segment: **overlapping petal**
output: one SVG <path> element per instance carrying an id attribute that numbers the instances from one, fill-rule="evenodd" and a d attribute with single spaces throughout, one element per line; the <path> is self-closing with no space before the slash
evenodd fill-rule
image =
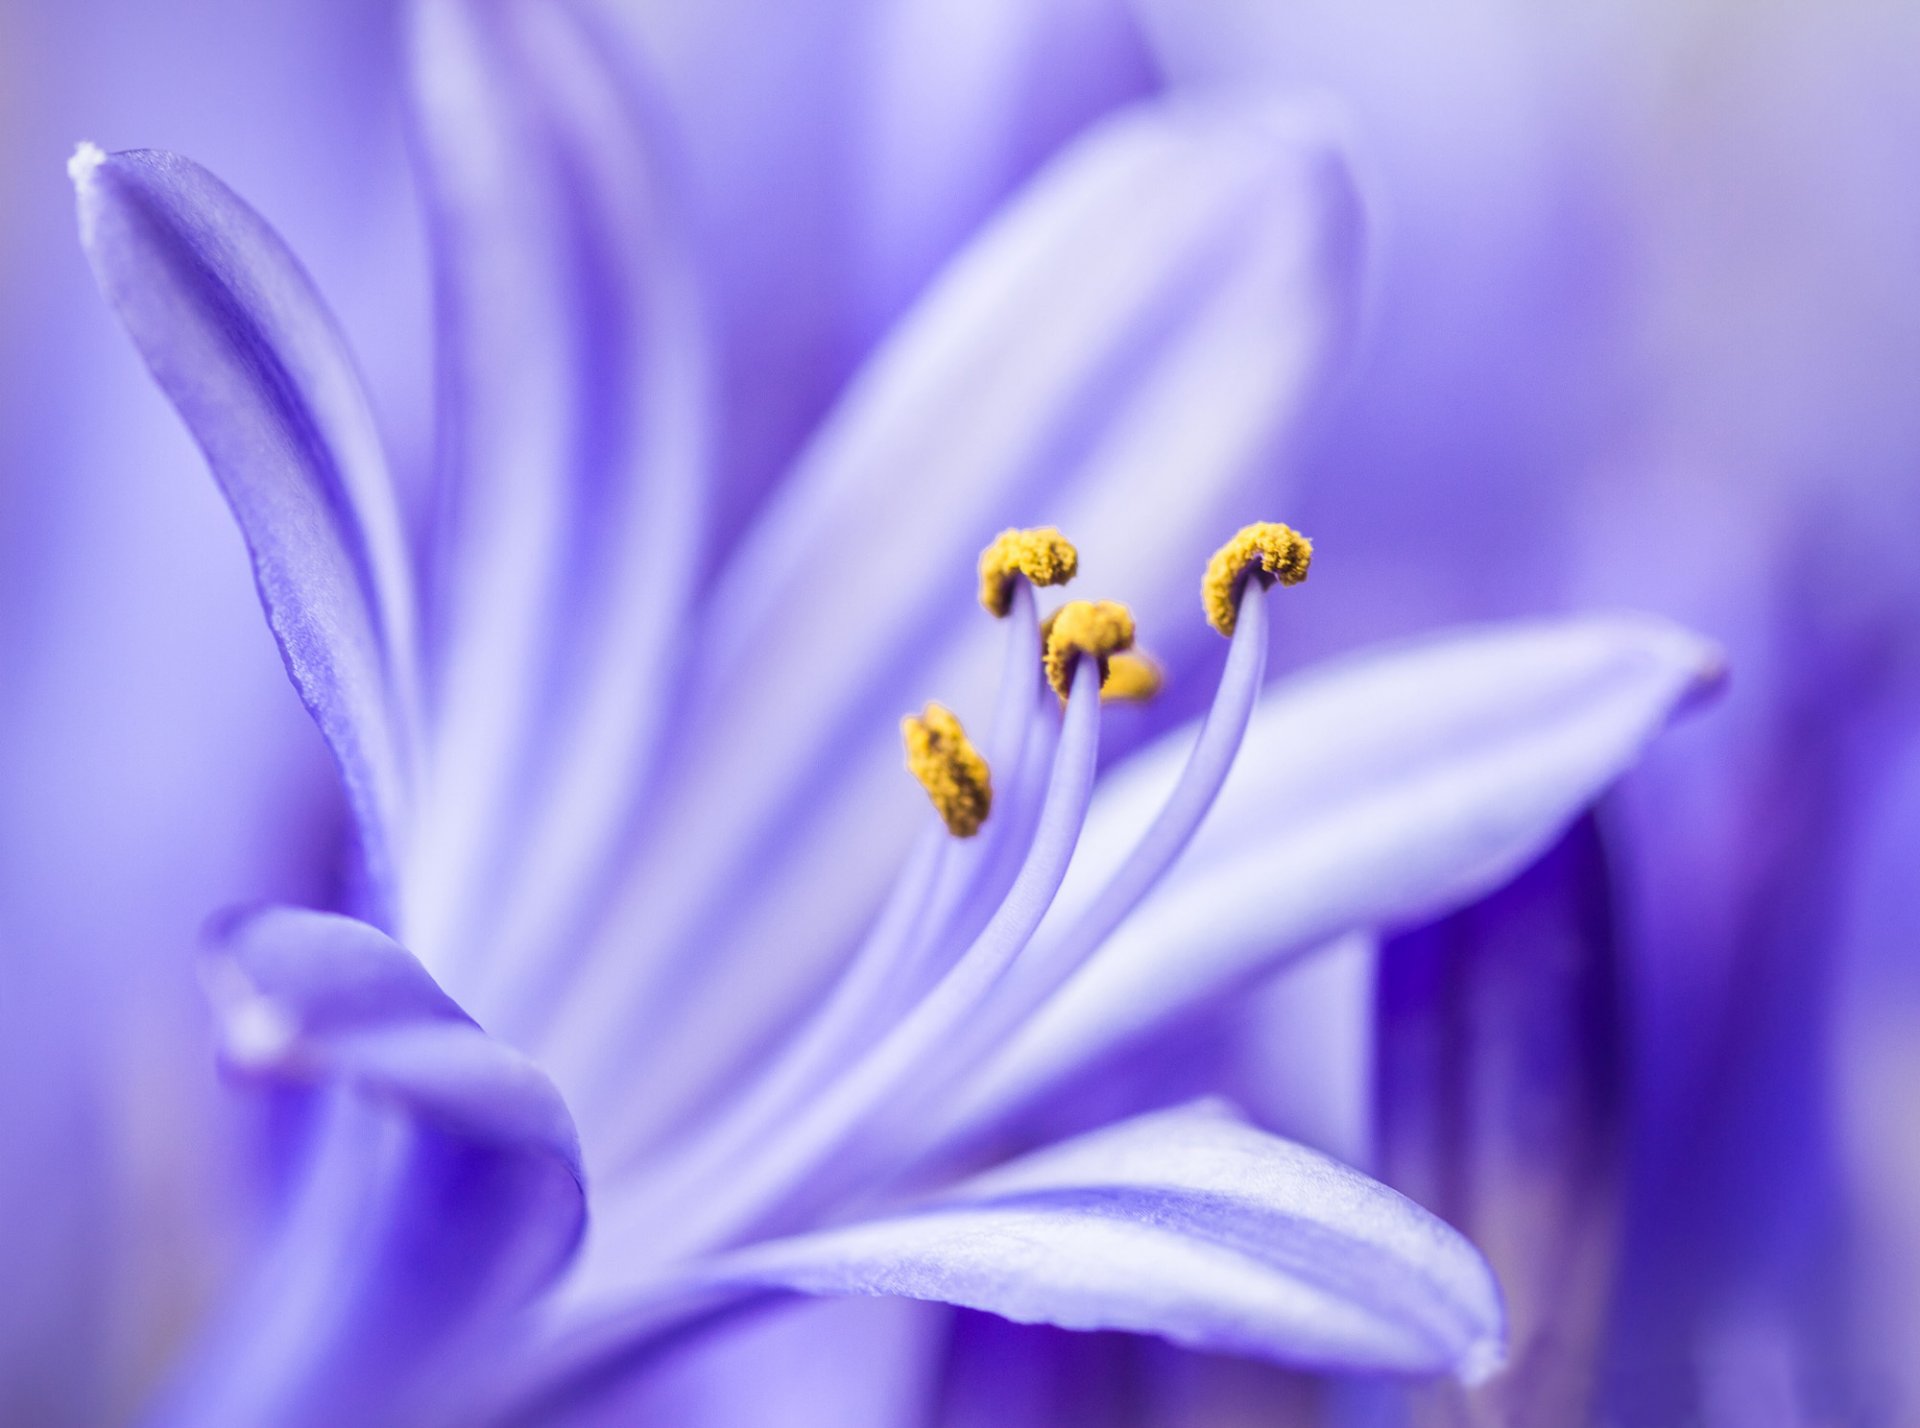
<path id="1" fill-rule="evenodd" d="M 946 257 L 1061 145 L 1105 110 L 1146 93 L 1155 81 L 1126 0 L 826 0 L 797 7 L 784 0 L 631 0 L 609 9 L 632 27 L 684 136 L 705 251 L 712 260 L 725 382 L 725 421 L 714 496 L 730 530 L 743 528 L 890 321 L 912 300 Z"/>
<path id="2" fill-rule="evenodd" d="M 703 1268 L 697 1287 L 728 1295 L 783 1288 L 816 1294 L 898 1295 L 984 1309 L 1011 1319 L 1082 1329 L 1120 1329 L 1160 1335 L 1184 1344 L 1305 1366 L 1483 1377 L 1499 1365 L 1504 1331 L 1500 1297 L 1491 1272 L 1466 1240 L 1409 1200 L 1324 1156 L 1258 1131 L 1214 1105 L 1196 1105 L 1139 1118 L 1046 1150 L 954 1187 L 904 1213 L 747 1248 Z M 599 1312 L 580 1305 L 601 1357 L 633 1351 L 605 1333 L 624 1309 L 615 1293 Z M 633 1322 L 653 1329 L 642 1309 Z"/>
<path id="3" fill-rule="evenodd" d="M 1156 88 L 1156 76 L 1125 0 L 1064 0 L 1038 7 L 1019 0 L 889 0 L 876 8 L 866 49 L 873 77 L 855 92 L 864 121 L 855 127 L 866 148 L 852 176 L 856 231 L 841 258 L 859 264 L 859 317 L 879 330 L 902 311 L 941 265 L 1016 187 L 1085 125 Z"/>
<path id="4" fill-rule="evenodd" d="M 409 822 L 415 664 L 413 595 L 398 509 L 364 393 L 336 325 L 300 265 L 268 225 L 213 176 L 184 158 L 152 150 L 106 155 L 84 145 L 72 163 L 82 237 L 97 278 L 156 378 L 199 442 L 245 537 L 263 604 L 291 677 L 339 763 L 364 847 L 372 913 L 385 922 L 396 916 L 394 880 Z"/>
<path id="5" fill-rule="evenodd" d="M 365 923 L 331 914 L 272 907 L 240 917 L 222 932 L 206 973 L 223 1061 L 247 1085 L 308 1095 L 310 1139 L 299 1191 L 254 1277 L 167 1395 L 156 1421 L 192 1425 L 406 1423 L 464 1357 L 500 1340 L 507 1314 L 546 1284 L 570 1256 L 584 1227 L 585 1202 L 577 1144 L 568 1111 L 543 1073 L 471 1022 L 404 949 Z"/>
<path id="6" fill-rule="evenodd" d="M 1490 889 L 1536 855 L 1632 762 L 1648 739 L 1722 676 L 1717 652 L 1690 634 L 1651 618 L 1616 617 L 1494 626 L 1347 660 L 1285 686 L 1257 711 L 1242 753 L 1205 825 L 1168 879 L 1034 1018 L 969 1090 L 964 1119 L 977 1122 L 1085 1062 L 1346 931 L 1412 924 Z M 1064 928 L 1098 891 L 1171 787 L 1193 736 L 1184 731 L 1143 752 L 1107 779 L 1050 924 Z M 1053 934 L 1043 925 L 1035 951 Z"/>
<path id="7" fill-rule="evenodd" d="M 617 851 L 668 709 L 701 553 L 707 422 L 706 340 L 697 284 L 660 125 L 645 113 L 640 83 L 580 6 L 519 0 L 422 0 L 414 6 L 414 80 L 423 176 L 432 199 L 440 269 L 442 531 L 433 820 L 422 836 L 423 956 L 511 955 L 538 931 L 550 939 Z"/>
<path id="8" fill-rule="evenodd" d="M 1488 1411 L 1528 1424 L 1592 1420 L 1595 1351 L 1611 1293 L 1626 1146 L 1626 1046 L 1613 886 L 1591 815 L 1513 882 L 1458 914 L 1394 940 L 1382 953 L 1376 1048 L 1380 1176 L 1470 1235 L 1499 1273 L 1512 1323 L 1512 1369 L 1486 1391 Z"/>

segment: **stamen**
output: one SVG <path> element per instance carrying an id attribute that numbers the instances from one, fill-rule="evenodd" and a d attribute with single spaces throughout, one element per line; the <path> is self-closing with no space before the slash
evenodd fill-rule
<path id="1" fill-rule="evenodd" d="M 992 794 L 989 767 L 968 738 L 956 716 L 940 704 L 929 701 L 920 717 L 906 716 L 901 723 L 907 758 L 907 767 L 922 784 L 952 836 L 968 839 L 977 833 L 991 810 Z"/>
<path id="2" fill-rule="evenodd" d="M 1047 1058 L 1072 1053 L 1071 1043 L 1056 1041 L 1037 1048 L 1019 1036 L 1023 1025 L 1074 975 L 1151 892 L 1184 851 L 1218 795 L 1244 739 L 1264 677 L 1268 640 L 1264 591 L 1242 589 L 1239 617 L 1219 686 L 1189 756 L 1152 823 L 1096 893 L 1055 911 L 1063 916 L 1040 931 L 999 988 L 994 1003 L 978 1012 L 965 1035 L 948 1044 L 944 1065 L 926 1073 L 929 1079 L 966 1087 L 950 1119 L 928 1129 L 926 1135 L 968 1135 L 1022 1092 L 1055 1072 Z"/>
<path id="3" fill-rule="evenodd" d="M 1221 635 L 1233 635 L 1239 608 L 1239 593 L 1249 575 L 1257 577 L 1267 589 L 1277 582 L 1290 587 L 1306 580 L 1312 553 L 1311 541 L 1283 524 L 1264 522 L 1247 525 L 1213 555 L 1208 564 L 1203 581 L 1203 601 L 1209 622 Z"/>
<path id="4" fill-rule="evenodd" d="M 1135 635 L 1134 619 L 1125 604 L 1107 601 L 1073 601 L 1054 611 L 1042 625 L 1045 644 L 1044 667 L 1048 682 L 1062 700 L 1067 700 L 1075 664 L 1082 654 L 1097 658 L 1103 684 L 1111 672 L 1111 656 L 1132 648 Z"/>
<path id="5" fill-rule="evenodd" d="M 1023 577 L 1036 586 L 1062 585 L 1073 579 L 1078 569 L 1077 549 L 1055 527 L 1042 527 L 1026 529 L 1010 528 L 1000 533 L 982 552 L 979 560 L 980 604 L 996 617 L 1005 618 L 1010 610 L 1015 577 Z"/>
<path id="6" fill-rule="evenodd" d="M 1113 655 L 1108 663 L 1108 675 L 1100 690 L 1103 701 L 1145 702 L 1155 697 L 1163 687 L 1163 675 L 1159 666 L 1145 655 L 1134 652 Z"/>
<path id="7" fill-rule="evenodd" d="M 859 1150 L 834 1160 L 854 1132 L 880 1113 L 927 1116 L 925 1103 L 905 1095 L 918 1084 L 915 1071 L 958 1041 L 990 993 L 1033 936 L 1058 891 L 1085 822 L 1097 767 L 1101 708 L 1093 670 L 1081 670 L 1075 676 L 1035 833 L 1015 880 L 986 926 L 933 987 L 874 1045 L 802 1106 L 758 1148 L 748 1172 L 722 1187 L 675 1226 L 676 1243 L 700 1248 L 774 1231 L 795 1206 L 819 1197 L 824 1183 L 859 1176 L 862 1166 Z M 894 1144 L 898 1134 L 891 1131 L 879 1143 Z"/>

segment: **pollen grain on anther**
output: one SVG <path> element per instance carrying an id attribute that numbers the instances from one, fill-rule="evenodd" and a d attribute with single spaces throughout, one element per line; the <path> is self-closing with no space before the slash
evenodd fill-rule
<path id="1" fill-rule="evenodd" d="M 1011 609 L 1014 579 L 1023 577 L 1036 586 L 1062 585 L 1072 580 L 1078 571 L 1078 551 L 1054 526 L 1005 529 L 988 544 L 979 557 L 980 602 L 994 617 L 1005 617 Z"/>
<path id="2" fill-rule="evenodd" d="M 990 813 L 992 798 L 989 765 L 969 739 L 956 715 L 937 702 L 929 702 L 919 716 L 905 715 L 901 724 L 908 770 L 920 781 L 953 837 L 968 838 L 975 835 Z"/>
<path id="3" fill-rule="evenodd" d="M 1239 594 L 1250 574 L 1269 589 L 1275 583 L 1291 586 L 1306 580 L 1312 556 L 1312 541 L 1282 523 L 1258 522 L 1244 527 L 1210 557 L 1203 580 L 1203 602 L 1209 622 L 1221 634 L 1231 636 L 1237 623 Z"/>
<path id="4" fill-rule="evenodd" d="M 1111 702 L 1145 702 L 1154 698 L 1163 687 L 1164 679 L 1160 666 L 1146 655 L 1136 652 L 1123 652 L 1110 657 L 1101 692 L 1102 701 Z"/>
<path id="5" fill-rule="evenodd" d="M 1098 659 L 1103 685 L 1111 671 L 1111 657 L 1132 648 L 1136 630 L 1131 612 L 1124 604 L 1108 601 L 1073 601 L 1063 605 L 1047 617 L 1043 627 L 1044 669 L 1049 683 L 1063 701 L 1068 697 L 1075 663 L 1082 654 Z"/>

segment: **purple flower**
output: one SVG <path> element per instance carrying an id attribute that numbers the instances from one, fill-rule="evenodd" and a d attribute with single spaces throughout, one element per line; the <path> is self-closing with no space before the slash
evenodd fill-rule
<path id="1" fill-rule="evenodd" d="M 701 233 L 674 138 L 610 37 L 567 9 L 508 0 L 428 0 L 416 7 L 415 105 L 439 287 L 439 470 L 417 537 L 344 342 L 305 273 L 267 224 L 202 168 L 154 150 L 74 155 L 83 238 L 102 288 L 202 447 L 245 538 L 269 627 L 347 790 L 356 849 L 333 913 L 273 906 L 223 918 L 204 971 L 225 1066 L 293 1122 L 281 1223 L 156 1410 L 163 1423 L 508 1421 L 572 1411 L 714 1318 L 779 1294 L 907 1296 L 1073 1329 L 1121 1329 L 1296 1366 L 1481 1378 L 1500 1362 L 1503 1309 L 1486 1263 L 1454 1230 L 1378 1183 L 1207 1102 L 1169 1105 L 1189 1038 L 1225 1026 L 1255 982 L 1356 932 L 1421 923 L 1483 895 L 1535 859 L 1718 669 L 1710 649 L 1659 621 L 1620 617 L 1482 628 L 1332 665 L 1264 699 L 1268 582 L 1224 570 L 1225 668 L 1192 596 L 1208 551 L 1268 501 L 1267 472 L 1348 332 L 1358 279 L 1358 205 L 1324 114 L 1262 97 L 1144 98 L 991 171 L 1005 204 L 959 202 L 880 271 L 870 344 L 814 424 L 808 395 L 764 389 L 744 292 L 785 275 L 731 272 L 740 235 Z M 1125 595 L 1175 688 L 1164 709 L 1106 708 L 1100 684 L 1132 621 L 1041 624 L 1031 582 L 1012 575 L 999 627 L 971 603 L 973 559 L 999 529 L 1045 520 L 1070 532 L 1095 593 Z M 977 837 L 941 777 L 984 795 L 948 724 L 925 772 L 953 834 L 899 772 L 895 721 L 930 697 L 952 700 L 980 741 L 993 792 Z M 1079 119 L 1132 93 L 1124 56 Z M 791 461 L 777 417 L 790 397 L 808 417 Z"/>

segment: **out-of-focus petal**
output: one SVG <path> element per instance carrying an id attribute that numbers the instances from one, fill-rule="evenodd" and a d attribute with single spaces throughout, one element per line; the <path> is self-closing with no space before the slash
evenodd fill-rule
<path id="1" fill-rule="evenodd" d="M 400 1424 L 425 1421 L 431 1405 L 460 1399 L 445 1381 L 468 1356 L 498 1343 L 506 1314 L 549 1281 L 571 1254 L 584 1227 L 585 1205 L 577 1143 L 567 1110 L 545 1075 L 471 1022 L 404 949 L 367 924 L 331 914 L 272 907 L 240 917 L 222 933 L 206 973 L 223 1063 L 242 1081 L 265 1090 L 314 1093 L 309 1163 L 274 1242 L 163 1402 L 157 1422 L 196 1425 Z"/>
<path id="2" fill-rule="evenodd" d="M 340 765 L 363 843 L 374 913 L 384 921 L 395 916 L 393 878 L 406 842 L 415 667 L 413 593 L 397 505 L 363 391 L 337 328 L 298 262 L 268 225 L 211 174 L 179 156 L 150 150 L 105 155 L 85 145 L 72 162 L 82 237 L 97 278 L 153 373 L 202 446 L 246 540 L 262 602 L 292 679 Z"/>
<path id="3" fill-rule="evenodd" d="M 1146 97 L 1157 80 L 1125 0 L 1059 0 L 1039 7 L 1021 0 L 890 0 L 878 6 L 866 51 L 872 78 L 856 95 L 865 110 L 854 130 L 868 150 L 852 171 L 857 222 L 848 257 L 859 263 L 861 316 L 875 332 L 898 315 L 1004 197 L 1087 124 L 1124 103 Z"/>
<path id="4" fill-rule="evenodd" d="M 632 26 L 684 141 L 703 246 L 713 264 L 726 400 L 715 492 L 726 533 L 742 529 L 879 335 L 950 253 L 1055 150 L 1105 109 L 1144 94 L 1154 80 L 1126 0 L 814 0 L 801 7 L 784 0 L 624 0 L 609 9 Z"/>
<path id="5" fill-rule="evenodd" d="M 1499 1293 L 1490 1270 L 1464 1238 L 1402 1196 L 1325 1157 L 1259 1131 L 1212 1106 L 1198 1105 L 1143 1117 L 1032 1155 L 960 1185 L 908 1213 L 750 1247 L 708 1267 L 701 1282 L 719 1290 L 787 1289 L 816 1294 L 898 1295 L 984 1309 L 1017 1321 L 1157 1334 L 1186 1345 L 1317 1367 L 1483 1377 L 1500 1363 L 1504 1329 Z"/>
<path id="6" fill-rule="evenodd" d="M 1376 1044 L 1379 1153 L 1375 1173 L 1468 1234 L 1493 1263 L 1508 1300 L 1512 1340 L 1510 1369 L 1480 1391 L 1493 1418 L 1524 1423 L 1590 1422 L 1595 1350 L 1609 1302 L 1623 1181 L 1626 1046 L 1612 887 L 1595 821 L 1589 816 L 1514 882 L 1473 907 L 1391 942 L 1382 955 Z"/>
<path id="7" fill-rule="evenodd" d="M 626 924 L 600 948 L 607 965 L 575 984 L 602 1024 L 580 1047 L 632 1035 L 641 979 L 681 972 L 719 990 L 704 1005 L 732 1030 L 719 1038 L 707 1011 L 675 1014 L 669 1028 L 688 1048 L 662 1057 L 692 1077 L 718 1046 L 743 1045 L 741 1026 L 784 1015 L 869 910 L 921 810 L 900 775 L 890 712 L 938 689 L 969 718 L 986 703 L 1000 641 L 964 598 L 978 551 L 1001 526 L 1046 520 L 1132 534 L 1085 553 L 1086 578 L 1135 604 L 1158 651 L 1189 629 L 1206 638 L 1191 589 L 1227 509 L 1251 502 L 1265 449 L 1292 418 L 1343 330 L 1355 287 L 1356 199 L 1320 113 L 1223 100 L 1142 105 L 1098 126 L 1053 163 L 944 276 L 866 369 L 737 555 L 714 597 L 707 678 L 694 690 L 680 778 L 656 805 L 657 855 L 632 894 Z M 743 1001 L 738 958 L 758 955 L 772 938 L 784 947 L 776 969 L 755 970 L 756 1007 Z M 716 800 L 706 771 L 729 769 L 729 796 Z M 698 944 L 696 960 L 677 964 L 665 949 Z M 832 849 L 831 876 L 808 859 Z M 752 877 L 757 896 L 737 898 L 741 878 Z M 765 847 L 767 829 L 786 829 L 778 847 Z"/>
<path id="8" fill-rule="evenodd" d="M 777 1424 L 779 1428 L 895 1428 L 924 1421 L 928 1391 L 951 1314 L 941 1306 L 905 1300 L 843 1298 L 787 1301 L 694 1329 L 636 1371 L 576 1385 L 515 1423 L 515 1428 L 732 1428 Z"/>
<path id="9" fill-rule="evenodd" d="M 1416 923 L 1495 886 L 1538 852 L 1634 760 L 1679 709 L 1717 682 L 1722 670 L 1713 647 L 1673 626 L 1647 618 L 1617 617 L 1492 627 L 1347 660 L 1287 685 L 1260 710 L 1215 808 L 1178 868 L 969 1088 L 966 1119 L 1019 1100 L 1059 1075 L 1343 932 Z M 1186 730 L 1128 762 L 1105 781 L 1072 872 L 1049 918 L 1069 919 L 1099 888 L 1158 807 L 1192 741 Z"/>
<path id="10" fill-rule="evenodd" d="M 572 4 L 517 0 L 420 0 L 414 7 L 414 80 L 423 165 L 442 262 L 440 301 L 444 606 L 436 611 L 436 744 L 431 825 L 422 829 L 421 926 L 408 932 L 426 958 L 518 955 L 535 928 L 549 940 L 617 850 L 670 700 L 700 557 L 708 388 L 702 315 L 676 197 L 635 77 L 618 67 L 619 49 Z"/>
<path id="11" fill-rule="evenodd" d="M 1920 1404 L 1920 1367 L 1911 1350 L 1920 1315 L 1920 1143 L 1913 1117 L 1913 1096 L 1920 1075 L 1920 903 L 1913 895 L 1913 856 L 1920 843 L 1920 738 L 1910 731 L 1898 753 L 1886 759 L 1885 772 L 1862 819 L 1858 853 L 1845 886 L 1839 925 L 1845 953 L 1832 1019 L 1835 1058 L 1834 1095 L 1856 1245 L 1858 1276 L 1854 1296 L 1860 1355 L 1875 1381 L 1889 1385 L 1891 1403 Z"/>

